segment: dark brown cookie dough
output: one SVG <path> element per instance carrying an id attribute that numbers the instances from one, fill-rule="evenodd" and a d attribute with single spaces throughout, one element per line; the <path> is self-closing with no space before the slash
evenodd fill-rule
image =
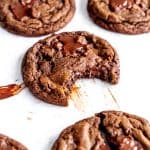
<path id="1" fill-rule="evenodd" d="M 104 150 L 150 150 L 150 125 L 148 121 L 140 117 L 126 113 L 122 112 L 114 111 L 106 111 L 98 114 L 93 117 L 78 122 L 62 131 L 62 132 L 54 144 L 52 148 L 52 150 Z"/>
<path id="2" fill-rule="evenodd" d="M 148 32 L 150 32 L 150 0 L 88 0 L 88 11 L 91 18 L 93 19 L 95 23 L 104 28 L 110 30 L 117 32 L 129 34 L 138 34 Z"/>
<path id="3" fill-rule="evenodd" d="M 58 105 L 67 106 L 68 104 L 68 99 L 71 93 L 72 87 L 77 79 L 84 78 L 98 78 L 111 83 L 116 84 L 119 78 L 119 63 L 118 56 L 116 52 L 108 42 L 96 36 L 86 32 L 66 32 L 64 33 L 56 34 L 38 42 L 31 48 L 28 51 L 24 59 L 22 67 L 23 78 L 26 85 L 31 90 L 34 95 L 43 100 L 49 103 Z"/>
<path id="4" fill-rule="evenodd" d="M 57 31 L 66 25 L 72 18 L 74 14 L 75 10 L 75 1 L 73 0 L 0 0 L 0 19 L 2 22 L 5 29 L 6 27 L 9 31 L 28 36 L 37 36 L 55 32 L 56 31 Z"/>
<path id="5" fill-rule="evenodd" d="M 18 142 L 13 139 L 12 139 L 7 136 L 0 134 L 0 150 L 27 150 L 27 148 L 25 146 Z"/>

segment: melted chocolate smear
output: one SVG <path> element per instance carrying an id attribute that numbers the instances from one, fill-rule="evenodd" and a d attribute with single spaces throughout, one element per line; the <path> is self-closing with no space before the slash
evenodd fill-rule
<path id="1" fill-rule="evenodd" d="M 83 47 L 84 45 L 81 44 L 76 42 L 74 38 L 74 37 L 67 35 L 63 36 L 60 36 L 59 39 L 62 43 L 63 41 L 64 46 L 63 44 L 63 51 L 65 55 L 69 54 L 73 54 L 75 50 L 76 50 Z"/>
<path id="2" fill-rule="evenodd" d="M 23 84 L 18 85 L 16 84 L 12 84 L 5 86 L 1 86 L 0 89 L 0 100 L 10 97 L 16 95 L 22 91 L 25 87 L 25 85 Z"/>
<path id="3" fill-rule="evenodd" d="M 29 8 L 25 7 L 19 3 L 12 3 L 14 4 L 10 4 L 12 5 L 10 6 L 13 13 L 18 20 L 22 20 L 20 19 L 23 18 L 25 15 L 26 17 L 27 11 L 27 9 Z"/>
<path id="4" fill-rule="evenodd" d="M 16 18 L 16 19 L 20 20 L 25 16 L 30 16 L 31 15 L 30 11 L 31 13 L 31 9 L 35 2 L 38 2 L 38 0 L 31 0 L 31 2 L 30 3 L 26 5 L 22 5 L 21 3 L 17 2 L 11 4 L 10 7 L 13 13 Z"/>

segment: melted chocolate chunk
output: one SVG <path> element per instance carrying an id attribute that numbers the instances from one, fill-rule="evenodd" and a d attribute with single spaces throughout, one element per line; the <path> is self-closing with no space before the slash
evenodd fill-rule
<path id="1" fill-rule="evenodd" d="M 75 51 L 75 50 L 83 47 L 83 45 L 75 41 L 74 37 L 66 35 L 67 36 L 60 36 L 60 38 L 59 38 L 62 43 L 63 41 L 63 48 L 64 46 L 63 50 L 65 55 L 73 54 Z"/>
<path id="2" fill-rule="evenodd" d="M 29 8 L 25 7 L 19 3 L 12 3 L 10 7 L 11 7 L 13 13 L 18 20 L 20 20 L 25 16 L 27 15 L 28 9 Z"/>
<path id="3" fill-rule="evenodd" d="M 25 3 L 23 0 L 22 3 L 18 3 L 16 2 L 11 4 L 10 6 L 12 10 L 13 13 L 18 20 L 20 20 L 25 16 L 30 16 L 31 14 L 31 9 L 35 2 L 38 2 L 38 0 L 32 0 Z"/>

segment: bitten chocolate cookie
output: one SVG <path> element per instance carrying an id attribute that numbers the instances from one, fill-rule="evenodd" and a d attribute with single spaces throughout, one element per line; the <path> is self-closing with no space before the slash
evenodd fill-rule
<path id="1" fill-rule="evenodd" d="M 86 32 L 66 32 L 64 33 L 57 34 L 49 37 L 36 43 L 33 47 L 29 49 L 24 59 L 22 67 L 23 78 L 26 85 L 31 90 L 34 95 L 43 100 L 49 103 L 58 105 L 67 106 L 68 104 L 68 99 L 71 93 L 72 87 L 76 80 L 82 78 L 99 78 L 110 83 L 115 84 L 118 82 L 119 76 L 119 63 L 118 56 L 116 52 L 108 42 L 96 36 Z"/>
<path id="2" fill-rule="evenodd" d="M 110 30 L 117 32 L 129 34 L 138 34 L 148 32 L 150 32 L 150 0 L 88 0 L 88 11 L 91 18 L 93 19 L 95 23 L 104 28 Z"/>
<path id="3" fill-rule="evenodd" d="M 128 114 L 123 112 L 111 111 L 106 111 L 98 114 L 93 117 L 78 122 L 62 131 L 62 132 L 54 144 L 52 148 L 52 150 L 78 150 L 76 149 L 83 150 L 150 150 L 150 125 L 148 121 L 144 119 L 134 115 Z"/>
<path id="4" fill-rule="evenodd" d="M 27 150 L 27 148 L 25 146 L 18 142 L 13 139 L 12 139 L 7 136 L 0 134 L 0 150 Z"/>
<path id="5" fill-rule="evenodd" d="M 75 10 L 75 1 L 73 0 L 0 0 L 0 19 L 2 22 L 4 27 L 8 29 L 9 31 L 28 36 L 37 36 L 55 32 L 63 27 L 70 21 L 74 14 Z"/>

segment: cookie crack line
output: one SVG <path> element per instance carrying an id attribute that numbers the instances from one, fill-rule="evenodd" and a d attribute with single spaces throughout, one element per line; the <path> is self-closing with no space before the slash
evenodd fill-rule
<path id="1" fill-rule="evenodd" d="M 23 90 L 25 86 L 29 88 L 33 95 L 42 100 L 48 103 L 63 106 L 67 106 L 72 92 L 74 83 L 79 79 L 84 78 L 97 78 L 112 84 L 117 84 L 119 80 L 120 72 L 120 68 L 118 54 L 110 44 L 105 40 L 97 36 L 84 31 L 79 31 L 75 32 L 66 32 L 58 34 L 55 34 L 45 39 L 41 40 L 35 44 L 28 50 L 24 57 L 22 65 L 22 74 L 24 82 L 23 84 L 19 85 L 14 84 L 0 87 L 0 100 L 17 94 Z"/>
<path id="2" fill-rule="evenodd" d="M 119 111 L 108 110 L 103 112 L 98 113 L 94 116 L 87 118 L 76 123 L 68 127 L 62 131 L 52 147 L 52 150 L 60 149 L 63 150 L 71 150 L 80 149 L 91 150 L 89 149 L 98 150 L 96 149 L 105 150 L 149 150 L 150 148 L 150 135 L 149 137 L 150 129 L 150 123 L 146 120 L 143 118 L 134 115 Z M 134 128 L 138 130 L 136 132 L 141 134 L 134 134 L 135 131 L 130 130 L 132 131 L 129 132 L 130 129 L 134 129 Z M 147 135 L 144 135 L 145 131 L 147 131 Z M 138 126 L 142 127 L 139 129 Z"/>
<path id="3" fill-rule="evenodd" d="M 36 0 L 31 0 L 27 1 L 23 0 L 19 1 L 20 0 L 14 1 L 16 0 L 10 1 L 1 0 L 0 3 L 0 19 L 3 24 L 3 27 L 7 29 L 9 31 L 13 33 L 22 35 L 27 36 L 38 36 L 47 34 L 55 32 L 59 30 L 69 23 L 73 17 L 76 9 L 74 0 L 63 0 L 65 1 L 56 0 L 52 1 L 48 0 L 44 1 Z"/>

